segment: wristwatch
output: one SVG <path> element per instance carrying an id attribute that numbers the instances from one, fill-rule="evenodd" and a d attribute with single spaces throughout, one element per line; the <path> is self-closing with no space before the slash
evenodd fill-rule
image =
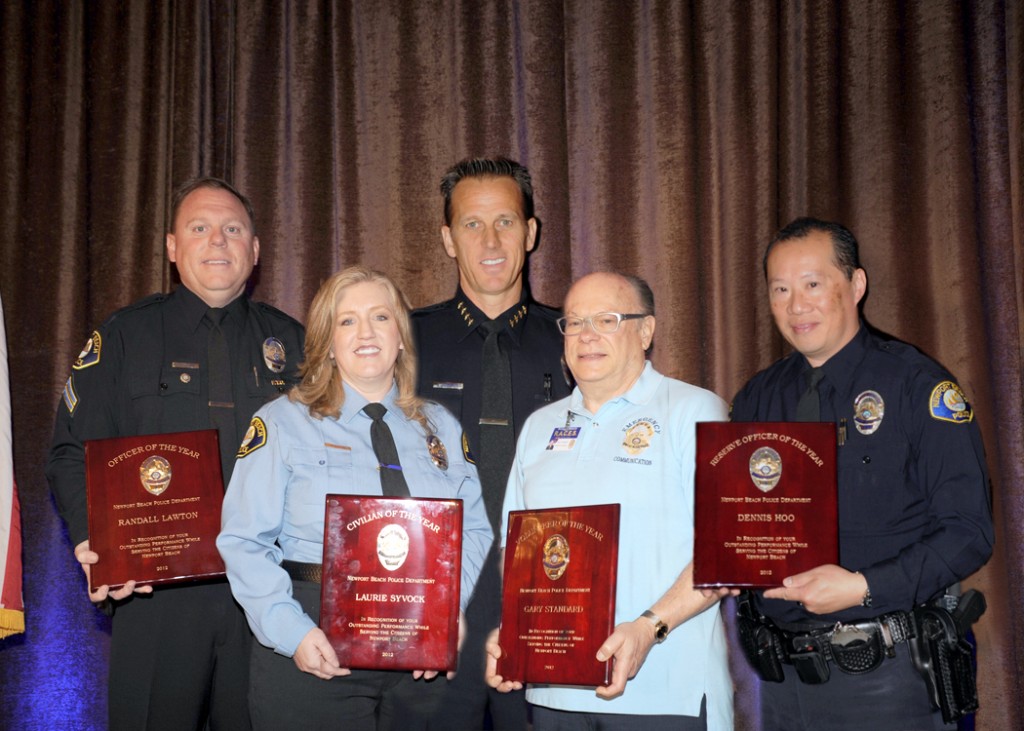
<path id="1" fill-rule="evenodd" d="M 872 608 L 872 596 L 871 591 L 869 586 L 867 586 L 861 601 L 861 606 L 867 608 Z M 860 574 L 862 573 L 856 570 L 855 574 Z M 865 579 L 866 582 L 866 576 Z"/>
<path id="2" fill-rule="evenodd" d="M 649 610 L 645 610 L 641 616 L 649 621 L 654 625 L 655 631 L 655 640 L 656 644 L 662 643 L 666 638 L 669 632 L 668 626 L 655 614 Z"/>

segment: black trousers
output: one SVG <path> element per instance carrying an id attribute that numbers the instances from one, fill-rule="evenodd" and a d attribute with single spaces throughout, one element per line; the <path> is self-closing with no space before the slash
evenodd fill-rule
<path id="1" fill-rule="evenodd" d="M 822 684 L 810 685 L 800 682 L 792 665 L 783 665 L 786 679 L 781 683 L 761 682 L 761 731 L 859 731 L 866 729 L 873 731 L 932 731 L 942 729 L 956 729 L 956 724 L 943 725 L 941 712 L 931 706 L 924 680 L 914 666 L 906 642 L 895 646 L 896 658 L 886 658 L 876 670 L 860 675 L 848 675 L 832 665 L 829 680 Z"/>
<path id="2" fill-rule="evenodd" d="M 351 675 L 324 680 L 299 670 L 292 659 L 278 654 L 254 641 L 252 646 L 249 705 L 254 729 L 272 731 L 283 729 L 343 729 L 347 731 L 401 731 L 426 728 L 426 719 L 438 706 L 446 680 L 442 675 L 430 681 L 413 679 L 410 671 L 381 671 L 353 670 Z M 320 584 L 293 580 L 294 597 L 314 621 L 319 621 Z"/>
<path id="3" fill-rule="evenodd" d="M 151 595 L 136 595 L 116 608 L 113 619 L 109 669 L 108 713 L 110 731 L 147 729 L 152 730 L 185 731 L 189 729 L 214 731 L 250 729 L 246 702 L 251 635 L 243 613 L 232 597 L 226 580 L 178 587 L 157 587 Z"/>

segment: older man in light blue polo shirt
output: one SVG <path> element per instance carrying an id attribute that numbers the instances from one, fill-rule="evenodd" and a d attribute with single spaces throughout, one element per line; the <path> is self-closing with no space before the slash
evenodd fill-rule
<path id="1" fill-rule="evenodd" d="M 526 698 L 533 706 L 534 729 L 655 729 L 732 729 L 732 687 L 727 665 L 725 630 L 718 609 L 718 596 L 695 590 L 692 585 L 693 525 L 693 486 L 696 422 L 726 420 L 728 406 L 712 392 L 660 375 L 645 358 L 655 330 L 653 293 L 642 279 L 598 272 L 578 280 L 569 291 L 559 325 L 565 339 L 563 355 L 578 385 L 571 396 L 537 411 L 527 421 L 520 436 L 504 504 L 505 524 L 511 510 L 621 503 L 621 516 L 615 630 L 598 652 L 598 661 L 614 657 L 613 682 L 597 689 L 548 685 L 529 685 Z M 487 682 L 501 690 L 520 686 L 495 675 L 495 658 L 500 655 L 500 638 L 492 636 Z M 570 442 L 548 450 L 555 429 Z"/>

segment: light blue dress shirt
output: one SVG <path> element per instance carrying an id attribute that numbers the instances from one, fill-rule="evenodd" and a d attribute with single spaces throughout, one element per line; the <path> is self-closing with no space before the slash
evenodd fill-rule
<path id="1" fill-rule="evenodd" d="M 648 362 L 640 377 L 628 392 L 603 404 L 595 415 L 586 410 L 578 386 L 571 396 L 535 412 L 523 426 L 503 506 L 505 531 L 511 510 L 619 503 L 621 508 L 615 623 L 635 620 L 668 590 L 693 557 L 693 516 L 696 422 L 727 420 L 727 406 L 716 394 L 659 374 Z M 637 676 L 628 682 L 624 694 L 610 701 L 599 698 L 593 689 L 563 686 L 529 685 L 526 696 L 531 703 L 560 710 L 643 715 L 699 715 L 702 696 L 707 696 L 708 729 L 732 729 L 732 684 L 728 672 L 725 630 L 717 604 L 674 629 L 663 643 L 653 647 Z M 570 449 L 548 448 L 555 430 L 569 426 L 581 429 Z"/>
<path id="2" fill-rule="evenodd" d="M 281 397 L 255 412 L 266 426 L 265 444 L 238 459 L 222 505 L 222 529 L 216 544 L 224 560 L 232 591 L 259 642 L 288 657 L 315 624 L 292 596 L 292 580 L 279 565 L 282 559 L 313 563 L 322 562 L 326 494 L 382 495 L 377 463 L 370 440 L 371 418 L 361 411 L 368 400 L 346 385 L 344 403 L 339 418 L 313 419 L 306 406 Z M 394 438 L 412 497 L 463 499 L 463 535 L 460 607 L 465 609 L 493 537 L 484 509 L 476 468 L 465 460 L 461 444 L 461 427 L 455 418 L 441 406 L 429 402 L 423 410 L 447 452 L 448 468 L 441 469 L 428 452 L 427 436 L 418 422 L 407 419 L 394 401 L 398 392 L 395 386 L 381 402 L 388 410 L 385 418 Z"/>

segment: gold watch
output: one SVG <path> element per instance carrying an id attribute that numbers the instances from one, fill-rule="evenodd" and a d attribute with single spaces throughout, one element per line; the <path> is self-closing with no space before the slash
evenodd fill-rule
<path id="1" fill-rule="evenodd" d="M 655 614 L 649 610 L 645 610 L 640 616 L 648 620 L 654 625 L 655 631 L 655 643 L 658 644 L 662 643 L 666 638 L 669 632 L 668 626 Z"/>

